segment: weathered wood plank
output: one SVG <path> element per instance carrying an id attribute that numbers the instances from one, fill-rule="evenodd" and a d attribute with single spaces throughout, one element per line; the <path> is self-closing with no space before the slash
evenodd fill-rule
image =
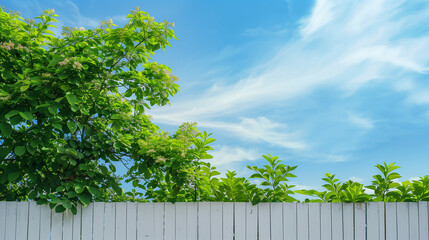
<path id="1" fill-rule="evenodd" d="M 209 240 L 210 238 L 210 203 L 206 202 L 200 202 L 198 205 L 198 235 L 199 239 L 205 239 Z"/>
<path id="2" fill-rule="evenodd" d="M 181 202 L 179 202 L 175 204 L 175 212 L 176 234 L 176 240 L 187 240 L 187 203 Z"/>
<path id="3" fill-rule="evenodd" d="M 385 229 L 386 235 L 386 239 L 393 240 L 398 240 L 397 235 L 397 210 L 396 212 L 397 203 L 391 202 L 387 202 L 386 204 L 385 202 L 385 206 L 386 226 L 386 231 Z"/>
<path id="4" fill-rule="evenodd" d="M 246 203 L 246 240 L 257 240 L 258 234 L 257 230 L 258 230 L 257 220 L 258 220 L 257 216 L 258 212 L 257 205 L 253 205 L 253 204 L 249 202 L 250 203 Z"/>
<path id="5" fill-rule="evenodd" d="M 343 221 L 342 219 L 343 225 L 343 239 L 353 239 L 354 237 L 354 207 L 353 203 L 343 203 Z"/>
<path id="6" fill-rule="evenodd" d="M 342 240 L 343 238 L 343 214 L 342 203 L 332 203 L 332 240 Z"/>
<path id="7" fill-rule="evenodd" d="M 331 240 L 332 238 L 332 204 L 330 203 L 324 203 L 322 204 L 321 205 L 321 240 Z"/>
<path id="8" fill-rule="evenodd" d="M 127 224 L 126 229 L 127 227 L 126 232 L 127 240 L 136 240 L 137 238 L 137 203 L 135 202 L 127 202 L 126 217 Z"/>
<path id="9" fill-rule="evenodd" d="M 175 206 L 170 202 L 166 202 L 164 206 L 164 239 L 167 240 L 173 240 L 176 238 L 175 233 L 176 228 L 176 224 L 175 219 L 176 221 L 175 210 Z"/>
<path id="10" fill-rule="evenodd" d="M 235 204 L 234 202 L 235 214 L 235 219 L 234 217 L 235 227 L 234 231 L 235 235 L 235 240 L 245 240 L 246 238 L 246 203 L 240 202 L 236 202 Z"/>
<path id="11" fill-rule="evenodd" d="M 29 202 L 20 202 L 18 203 L 17 220 L 17 225 L 16 240 L 27 240 L 28 227 L 29 207 Z"/>
<path id="12" fill-rule="evenodd" d="M 355 236 L 354 240 L 365 240 L 366 238 L 366 228 L 365 230 L 366 224 L 366 215 L 365 217 L 366 211 L 366 204 L 364 203 L 355 203 L 354 206 L 354 215 L 355 229 L 354 236 Z"/>
<path id="13" fill-rule="evenodd" d="M 309 208 L 308 203 L 297 203 L 297 239 L 300 240 L 308 240 L 309 238 L 309 217 L 308 219 L 309 212 Z"/>
<path id="14" fill-rule="evenodd" d="M 223 240 L 233 240 L 233 226 L 234 218 L 233 220 L 234 212 L 234 203 L 230 202 L 224 202 L 222 206 L 223 216 L 222 215 L 223 233 Z"/>
<path id="15" fill-rule="evenodd" d="M 309 207 L 309 239 L 312 240 L 320 240 L 321 238 L 321 208 L 320 203 L 308 203 Z"/>

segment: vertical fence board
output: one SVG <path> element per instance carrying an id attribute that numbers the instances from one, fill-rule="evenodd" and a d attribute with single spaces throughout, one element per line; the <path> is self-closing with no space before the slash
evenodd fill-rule
<path id="1" fill-rule="evenodd" d="M 385 205 L 386 226 L 386 231 L 385 229 L 386 235 L 386 239 L 391 240 L 398 240 L 397 235 L 397 215 L 396 208 L 397 204 L 392 202 L 387 202 Z M 401 240 L 403 239 L 398 239 Z"/>
<path id="2" fill-rule="evenodd" d="M 245 240 L 246 238 L 246 203 L 239 202 L 235 202 L 234 204 L 235 212 L 234 222 L 235 227 L 234 231 L 235 235 L 235 240 Z"/>
<path id="3" fill-rule="evenodd" d="M 82 208 L 81 204 L 77 204 L 76 209 L 77 207 L 77 214 L 73 216 L 73 240 L 81 240 L 81 222 L 82 212 Z"/>
<path id="4" fill-rule="evenodd" d="M 137 240 L 142 240 L 157 239 L 155 238 L 154 237 L 154 231 L 153 233 L 154 228 L 153 223 L 154 225 L 154 203 L 139 203 L 137 206 L 137 212 L 138 210 L 137 219 Z"/>
<path id="5" fill-rule="evenodd" d="M 6 225 L 6 206 L 7 202 L 0 202 L 0 240 L 5 240 L 5 234 L 4 236 Z"/>
<path id="6" fill-rule="evenodd" d="M 429 230 L 428 207 L 429 202 L 420 202 L 418 203 L 418 207 L 419 215 L 418 213 L 419 221 L 419 240 L 429 240 Z"/>
<path id="7" fill-rule="evenodd" d="M 115 238 L 115 228 L 116 228 L 115 224 L 116 215 L 116 209 L 115 203 L 105 203 L 104 213 L 104 217 L 103 240 L 114 240 Z"/>
<path id="8" fill-rule="evenodd" d="M 154 203 L 153 216 L 153 232 L 154 240 L 163 240 L 164 238 L 164 210 L 165 204 L 163 203 Z M 147 238 L 150 239 L 152 238 Z"/>
<path id="9" fill-rule="evenodd" d="M 50 238 L 50 234 L 51 228 L 50 229 L 51 223 L 51 209 L 46 205 L 41 205 L 40 226 L 40 239 L 47 240 L 51 239 Z M 84 239 L 83 239 L 81 240 L 86 240 Z"/>
<path id="10" fill-rule="evenodd" d="M 29 209 L 29 202 L 19 202 L 18 204 L 17 221 L 17 225 L 16 240 L 27 240 L 28 223 Z"/>
<path id="11" fill-rule="evenodd" d="M 257 220 L 258 220 L 257 216 L 258 212 L 257 205 L 253 205 L 253 204 L 249 202 L 247 203 L 246 204 L 246 240 L 257 240 L 258 235 L 258 229 Z"/>
<path id="12" fill-rule="evenodd" d="M 82 215 L 81 234 L 82 240 L 92 240 L 92 236 L 93 232 L 92 233 L 93 217 L 93 210 L 94 204 L 92 203 L 85 207 L 82 207 Z"/>
<path id="13" fill-rule="evenodd" d="M 233 215 L 234 207 L 234 206 L 232 202 L 224 202 L 222 205 L 222 210 L 223 234 L 223 240 L 233 240 L 233 219 L 234 213 Z"/>
<path id="14" fill-rule="evenodd" d="M 6 215 L 7 217 L 5 227 L 6 225 L 5 233 L 4 231 L 5 236 L 5 240 L 15 239 L 16 233 L 17 210 L 17 202 L 6 202 Z"/>
<path id="15" fill-rule="evenodd" d="M 343 225 L 343 239 L 353 239 L 354 237 L 354 217 L 353 213 L 354 209 L 353 203 L 343 203 L 343 217 L 342 221 Z"/>
<path id="16" fill-rule="evenodd" d="M 321 214 L 320 207 L 321 207 L 320 203 L 308 203 L 309 205 L 309 239 L 312 240 L 320 240 L 321 238 Z"/>
<path id="17" fill-rule="evenodd" d="M 342 207 L 342 203 L 332 203 L 332 225 L 331 230 L 332 228 L 332 240 L 342 240 L 343 238 L 343 230 L 342 225 L 343 221 L 342 220 L 343 214 Z"/>
<path id="18" fill-rule="evenodd" d="M 332 232 L 332 204 L 330 203 L 323 203 L 325 204 L 321 204 L 321 240 L 331 240 Z"/>
<path id="19" fill-rule="evenodd" d="M 175 215 L 176 221 L 175 219 L 176 227 L 176 240 L 187 240 L 187 204 L 183 202 L 177 202 L 179 203 L 175 203 Z"/>
<path id="20" fill-rule="evenodd" d="M 200 239 L 204 239 L 209 240 L 210 238 L 210 203 L 206 202 L 200 202 L 198 205 L 198 238 Z"/>
<path id="21" fill-rule="evenodd" d="M 52 216 L 51 217 L 52 221 L 51 226 L 51 239 L 54 240 L 62 240 L 62 224 L 63 214 L 59 213 L 56 213 L 53 209 L 51 212 Z"/>
<path id="22" fill-rule="evenodd" d="M 397 238 L 401 240 L 408 240 L 409 238 L 409 228 L 408 203 L 406 202 L 399 202 L 401 203 L 396 203 L 397 217 Z"/>
<path id="23" fill-rule="evenodd" d="M 175 211 L 175 206 L 170 202 L 166 202 L 164 206 L 164 232 L 164 239 L 167 240 L 174 240 L 176 236 L 175 237 L 176 227 L 175 218 L 176 220 Z"/>
<path id="24" fill-rule="evenodd" d="M 284 240 L 296 240 L 296 230 L 297 224 L 296 226 L 297 210 L 297 203 L 283 203 L 283 210 L 284 230 Z"/>
<path id="25" fill-rule="evenodd" d="M 408 203 L 409 207 L 409 215 L 408 213 L 409 221 L 409 239 L 411 240 L 415 240 L 419 239 L 419 232 L 418 213 L 418 203 L 414 202 L 410 202 Z"/>
<path id="26" fill-rule="evenodd" d="M 371 202 L 367 203 L 367 240 L 384 240 L 384 206 L 377 202 Z M 382 222 L 381 219 L 381 214 L 383 217 Z"/>
<path id="27" fill-rule="evenodd" d="M 309 217 L 308 219 L 309 211 L 309 207 L 307 203 L 297 203 L 297 239 L 300 240 L 308 240 L 309 234 L 308 235 L 309 229 Z"/>
<path id="28" fill-rule="evenodd" d="M 103 236 L 104 226 L 104 219 L 105 203 L 103 202 L 96 202 L 94 203 L 93 216 L 93 240 L 103 240 L 104 234 Z"/>
<path id="29" fill-rule="evenodd" d="M 72 211 L 68 211 L 64 213 L 63 218 L 63 234 L 62 236 L 63 240 L 73 240 L 73 214 L 70 212 Z"/>
<path id="30" fill-rule="evenodd" d="M 261 240 L 270 240 L 271 238 L 271 233 L 270 235 L 271 230 L 270 211 L 270 203 L 266 202 L 267 203 L 259 203 L 258 206 L 258 229 L 259 227 L 258 235 L 259 233 L 258 239 Z"/>
<path id="31" fill-rule="evenodd" d="M 33 201 L 29 202 L 29 209 L 28 236 L 28 240 L 39 240 L 40 230 L 40 205 L 37 205 L 36 201 Z M 2 203 L 0 201 L 0 213 L 1 211 L 1 207 Z M 1 226 L 0 225 L 0 230 L 1 230 Z M 4 231 L 0 231 L 0 232 L 4 232 Z M 1 217 L 1 212 L 0 215 Z M 2 238 L 0 237 L 3 240 Z"/>
<path id="32" fill-rule="evenodd" d="M 211 230 L 210 228 L 211 234 L 211 239 L 213 240 L 218 239 L 222 239 L 223 234 L 222 231 L 222 203 L 220 202 L 214 202 L 210 203 L 210 222 Z"/>
<path id="33" fill-rule="evenodd" d="M 191 203 L 187 203 L 187 229 L 186 227 L 187 235 L 187 240 L 197 240 L 198 238 L 198 224 L 197 220 L 198 216 L 198 203 L 194 202 L 189 202 Z"/>
<path id="34" fill-rule="evenodd" d="M 127 202 L 126 217 L 126 221 L 127 223 L 126 228 L 126 232 L 127 240 L 136 240 L 137 238 L 137 203 L 135 202 Z"/>
<path id="35" fill-rule="evenodd" d="M 367 239 L 365 238 L 366 228 L 365 230 L 366 224 L 366 220 L 365 216 L 366 212 L 366 204 L 364 203 L 355 203 L 354 206 L 354 219 L 355 225 L 354 240 L 363 240 Z"/>
<path id="36" fill-rule="evenodd" d="M 111 204 L 115 204 L 115 232 L 116 240 L 125 240 L 126 238 L 126 227 L 127 221 L 126 223 L 127 218 L 126 213 L 127 213 L 126 208 L 126 202 L 119 202 L 115 203 L 111 203 Z"/>
<path id="37" fill-rule="evenodd" d="M 282 203 L 271 203 L 271 207 L 270 211 L 271 211 L 270 217 L 271 223 L 271 239 L 274 240 L 282 240 L 283 238 L 283 208 Z"/>

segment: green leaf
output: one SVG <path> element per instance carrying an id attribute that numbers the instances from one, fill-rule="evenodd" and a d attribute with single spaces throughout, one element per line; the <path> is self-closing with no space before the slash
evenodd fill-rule
<path id="1" fill-rule="evenodd" d="M 6 138 L 10 137 L 10 136 L 12 132 L 12 128 L 10 124 L 6 123 L 0 123 L 0 129 L 2 133 Z"/>
<path id="2" fill-rule="evenodd" d="M 57 129 L 62 131 L 62 125 L 58 123 L 52 123 L 52 126 Z"/>
<path id="3" fill-rule="evenodd" d="M 16 148 L 15 146 L 14 152 L 17 156 L 21 156 L 25 154 L 26 150 L 26 147 L 24 146 L 17 146 Z"/>
<path id="4" fill-rule="evenodd" d="M 67 125 L 69 129 L 72 134 L 76 131 L 77 127 L 77 125 L 75 123 L 71 122 L 67 122 Z"/>
<path id="5" fill-rule="evenodd" d="M 81 194 L 84 190 L 85 189 L 81 186 L 75 186 L 75 191 L 76 193 Z"/>
<path id="6" fill-rule="evenodd" d="M 122 119 L 122 116 L 119 114 L 113 114 L 111 117 L 112 120 L 117 120 Z"/>
<path id="7" fill-rule="evenodd" d="M 97 198 L 102 195 L 101 194 L 101 193 L 97 188 L 93 187 L 89 187 L 88 189 L 90 193 L 95 197 L 93 198 Z"/>
<path id="8" fill-rule="evenodd" d="M 65 211 L 67 209 L 62 205 L 57 205 L 55 208 L 55 212 L 57 213 L 61 213 Z"/>
<path id="9" fill-rule="evenodd" d="M 67 94 L 66 97 L 68 101 L 70 104 L 71 105 L 75 105 L 78 100 L 76 96 L 71 94 Z"/>
<path id="10" fill-rule="evenodd" d="M 64 60 L 64 57 L 58 57 L 53 59 L 52 59 L 48 65 L 48 67 L 50 67 L 54 66 L 61 61 Z"/>
<path id="11" fill-rule="evenodd" d="M 80 194 L 79 197 L 80 201 L 85 205 L 91 204 L 90 203 L 92 199 L 92 196 L 91 195 L 87 193 L 82 193 L 84 194 Z"/>
<path id="12" fill-rule="evenodd" d="M 34 120 L 33 119 L 32 114 L 29 112 L 19 112 L 19 113 L 23 119 L 30 121 Z"/>
<path id="13" fill-rule="evenodd" d="M 34 155 L 34 154 L 36 151 L 36 149 L 30 145 L 27 145 L 26 148 L 28 152 L 32 155 Z"/>
<path id="14" fill-rule="evenodd" d="M 18 114 L 20 112 L 16 110 L 13 110 L 11 111 L 5 115 L 6 118 L 10 118 Z"/>
<path id="15" fill-rule="evenodd" d="M 8 174 L 8 178 L 9 182 L 13 183 L 13 182 L 19 178 L 19 172 L 13 172 Z"/>
<path id="16" fill-rule="evenodd" d="M 34 191 L 32 191 L 28 194 L 28 198 L 30 199 L 34 199 L 37 195 L 37 192 L 33 190 Z"/>

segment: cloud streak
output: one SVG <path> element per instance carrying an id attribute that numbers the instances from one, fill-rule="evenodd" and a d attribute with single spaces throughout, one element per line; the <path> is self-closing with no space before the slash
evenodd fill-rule
<path id="1" fill-rule="evenodd" d="M 245 117 L 267 106 L 285 103 L 309 94 L 315 90 L 327 86 L 337 90 L 345 96 L 352 96 L 363 87 L 371 83 L 376 82 L 395 90 L 402 79 L 412 78 L 413 74 L 426 74 L 429 68 L 429 33 L 423 31 L 418 34 L 410 35 L 409 32 L 423 27 L 429 14 L 429 4 L 420 0 L 418 10 L 412 3 L 405 1 L 370 0 L 345 2 L 338 0 L 317 0 L 311 14 L 300 21 L 301 25 L 294 38 L 285 40 L 284 44 L 277 54 L 257 66 L 248 69 L 246 77 L 237 80 L 231 79 L 231 84 L 215 83 L 213 87 L 189 98 L 173 103 L 171 108 L 159 108 L 150 112 L 156 122 L 175 125 L 185 121 L 198 121 L 200 125 L 220 129 L 234 133 L 238 137 L 245 137 L 249 140 L 265 142 L 288 149 L 301 150 L 311 149 L 305 138 L 266 117 Z M 408 86 L 407 90 L 409 101 L 414 104 L 429 104 L 429 99 L 427 93 L 428 89 L 420 87 L 417 82 L 415 87 Z M 348 120 L 362 129 L 371 129 L 375 126 L 370 119 L 349 113 Z M 229 123 L 224 122 L 227 117 Z"/>

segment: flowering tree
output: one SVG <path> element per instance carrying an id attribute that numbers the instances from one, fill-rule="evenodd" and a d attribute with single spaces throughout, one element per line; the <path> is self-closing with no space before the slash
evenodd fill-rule
<path id="1" fill-rule="evenodd" d="M 123 27 L 117 27 L 111 20 L 102 22 L 99 27 L 91 30 L 64 27 L 62 36 L 56 36 L 51 30 L 57 16 L 52 9 L 45 12 L 34 20 L 24 19 L 16 13 L 7 13 L 4 9 L 0 10 L 0 193 L 0 200 L 35 199 L 41 204 L 48 203 L 59 212 L 69 209 L 76 212 L 76 203 L 80 202 L 86 204 L 94 200 L 108 200 L 112 192 L 121 196 L 122 190 L 119 186 L 119 179 L 114 175 L 115 169 L 114 162 L 119 162 L 152 165 L 157 161 L 141 151 L 146 142 L 156 140 L 159 130 L 150 120 L 148 115 L 144 114 L 145 110 L 155 105 L 161 106 L 167 104 L 169 100 L 179 89 L 169 67 L 150 60 L 157 50 L 170 45 L 168 39 L 175 38 L 171 22 L 158 23 L 146 13 L 135 9 L 128 16 L 129 22 Z"/>

